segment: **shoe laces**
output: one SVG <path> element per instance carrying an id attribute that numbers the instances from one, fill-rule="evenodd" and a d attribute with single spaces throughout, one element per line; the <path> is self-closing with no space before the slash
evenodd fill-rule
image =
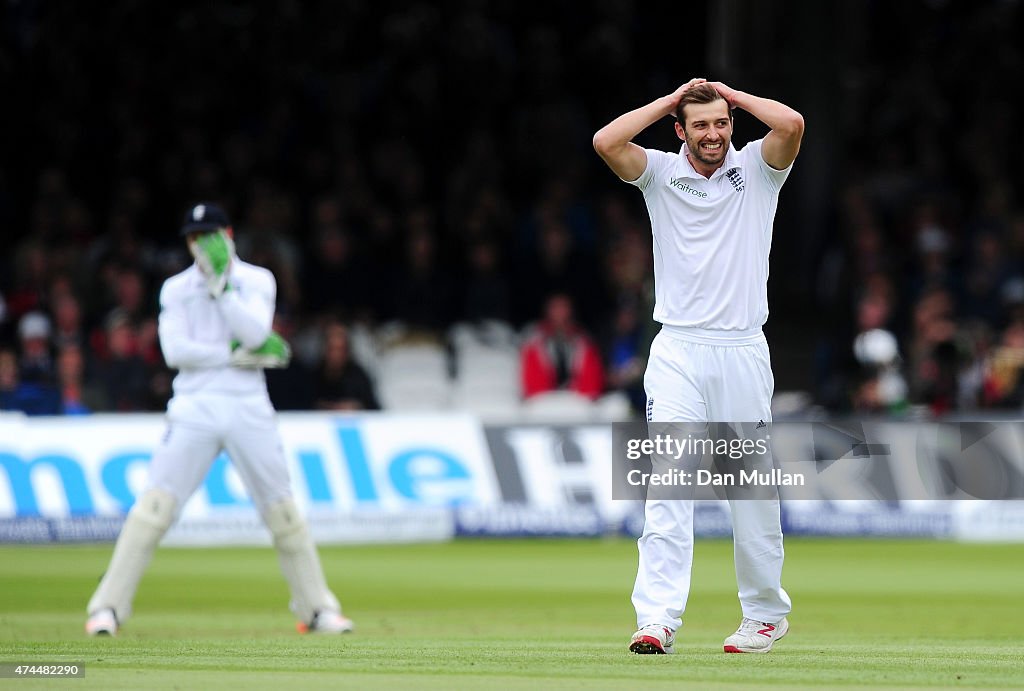
<path id="1" fill-rule="evenodd" d="M 749 618 L 744 617 L 738 630 L 737 633 L 744 634 L 755 634 L 767 627 L 771 627 L 774 631 L 774 625 L 764 622 L 757 621 Z"/>
<path id="2" fill-rule="evenodd" d="M 641 631 L 649 631 L 656 634 L 659 637 L 663 638 L 667 641 L 671 641 L 673 636 L 673 632 L 665 626 L 658 624 L 652 624 L 643 626 Z"/>

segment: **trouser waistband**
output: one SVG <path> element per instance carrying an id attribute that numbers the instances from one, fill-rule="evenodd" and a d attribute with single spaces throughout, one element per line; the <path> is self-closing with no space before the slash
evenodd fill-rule
<path id="1" fill-rule="evenodd" d="M 670 337 L 680 340 L 704 344 L 722 346 L 741 346 L 767 342 L 761 328 L 741 330 L 707 329 L 664 324 L 661 331 Z"/>

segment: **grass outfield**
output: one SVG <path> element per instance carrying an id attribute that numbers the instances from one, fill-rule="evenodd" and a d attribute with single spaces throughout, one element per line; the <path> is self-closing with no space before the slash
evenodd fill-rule
<path id="1" fill-rule="evenodd" d="M 1024 687 L 1024 547 L 1017 545 L 971 545 L 917 541 L 818 540 L 789 538 L 784 581 L 795 602 L 791 633 L 768 656 L 722 654 L 721 640 L 735 629 L 739 619 L 729 541 L 698 542 L 687 622 L 678 638 L 676 656 L 633 656 L 625 649 L 634 624 L 629 598 L 636 561 L 635 543 L 627 540 L 456 541 L 450 544 L 322 548 L 327 577 L 359 630 L 341 638 L 298 636 L 286 607 L 287 592 L 271 549 L 160 549 L 141 586 L 133 618 L 116 639 L 89 639 L 83 634 L 84 606 L 111 553 L 111 546 L 0 547 L 0 662 L 84 662 L 86 678 L 55 681 L 0 681 L 0 687 L 96 689 L 129 688 L 314 688 L 515 689 L 678 688 L 797 687 Z"/>

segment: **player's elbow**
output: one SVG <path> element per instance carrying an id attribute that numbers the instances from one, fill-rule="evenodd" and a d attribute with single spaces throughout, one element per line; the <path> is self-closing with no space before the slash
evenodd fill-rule
<path id="1" fill-rule="evenodd" d="M 173 369 L 181 369 L 182 361 L 182 354 L 181 349 L 176 347 L 170 343 L 161 343 L 161 349 L 164 361 L 168 368 Z"/>
<path id="2" fill-rule="evenodd" d="M 603 158 L 608 158 L 611 152 L 614 148 L 615 143 L 612 136 L 603 128 L 596 133 L 593 138 L 592 143 L 594 150 Z"/>
<path id="3" fill-rule="evenodd" d="M 593 143 L 594 151 L 614 170 L 622 177 L 622 172 L 619 170 L 622 166 L 622 161 L 627 159 L 625 154 L 628 143 L 621 140 L 609 133 L 602 130 L 594 134 Z"/>
<path id="4" fill-rule="evenodd" d="M 782 124 L 782 134 L 788 138 L 800 140 L 803 136 L 805 127 L 804 118 L 800 113 L 794 110 L 789 115 Z"/>

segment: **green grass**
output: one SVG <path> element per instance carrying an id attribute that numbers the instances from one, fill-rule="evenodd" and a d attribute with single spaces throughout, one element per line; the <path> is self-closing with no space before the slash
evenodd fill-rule
<path id="1" fill-rule="evenodd" d="M 906 688 L 1024 686 L 1024 546 L 974 545 L 919 541 L 787 540 L 785 583 L 795 602 L 790 635 L 769 655 L 724 655 L 720 643 L 740 618 L 728 541 L 698 542 L 690 603 L 674 656 L 632 656 L 625 649 L 634 624 L 629 598 L 636 563 L 635 543 L 627 540 L 460 541 L 444 544 L 321 549 L 330 584 L 360 628 L 354 636 L 300 637 L 286 608 L 287 592 L 271 549 L 161 549 L 143 581 L 135 605 L 136 614 L 116 639 L 89 639 L 83 635 L 84 606 L 111 553 L 110 546 L 0 547 L 0 662 L 82 662 L 87 670 L 83 680 L 0 681 L 0 687 L 121 688 L 304 688 L 530 689 L 802 687 L 809 689 L 858 686 Z"/>

